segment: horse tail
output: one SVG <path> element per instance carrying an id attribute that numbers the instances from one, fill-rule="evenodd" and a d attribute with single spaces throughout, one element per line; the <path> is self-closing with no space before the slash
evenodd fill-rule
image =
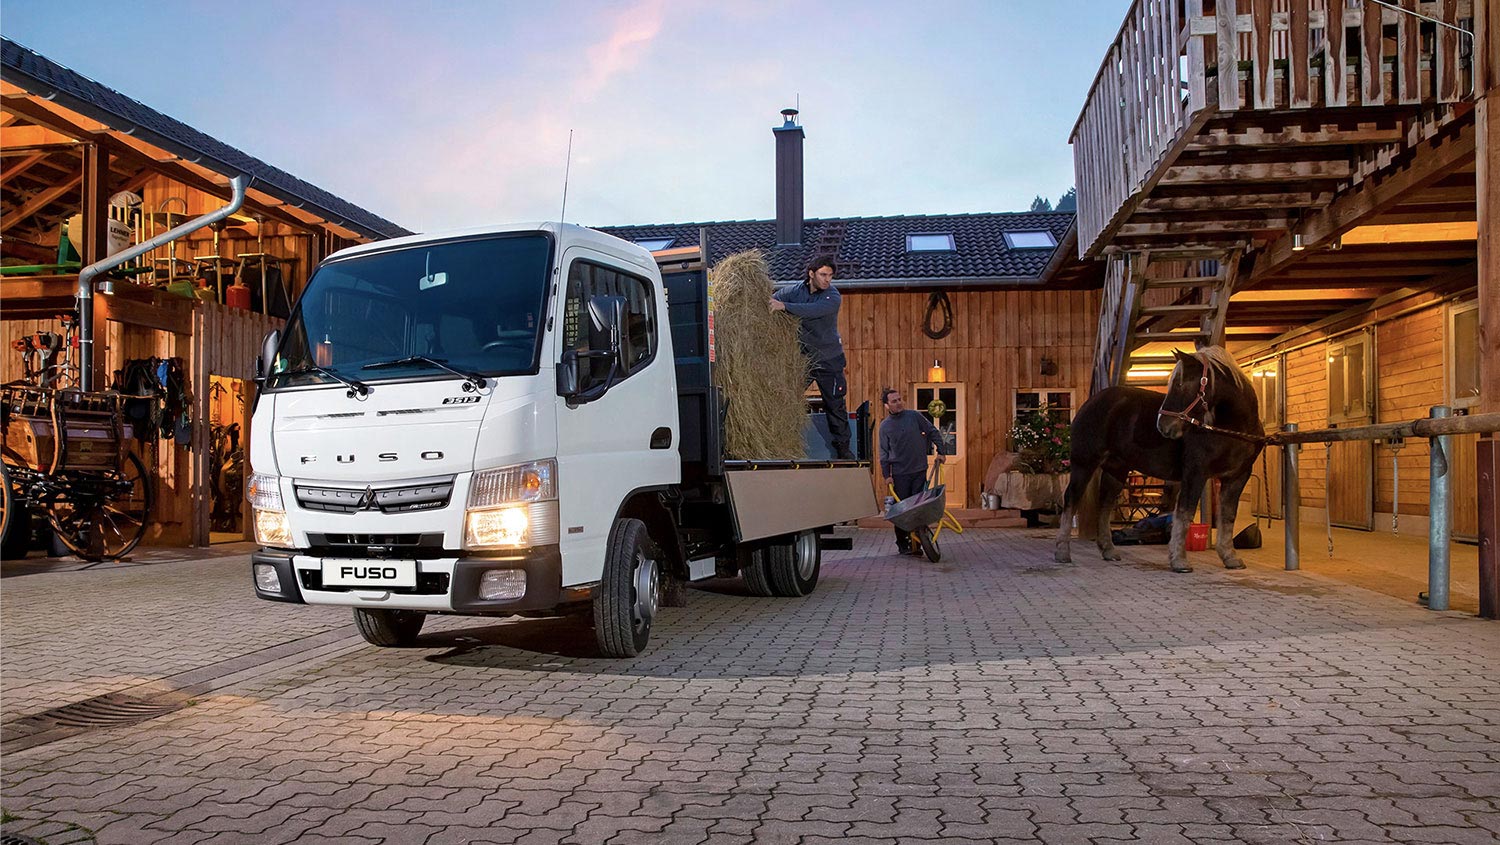
<path id="1" fill-rule="evenodd" d="M 1069 493 L 1075 494 L 1064 498 L 1076 498 L 1076 500 L 1064 503 L 1071 504 L 1075 517 L 1078 538 L 1082 540 L 1096 540 L 1099 509 L 1099 497 L 1100 469 L 1095 469 L 1081 489 L 1075 492 L 1070 482 Z"/>

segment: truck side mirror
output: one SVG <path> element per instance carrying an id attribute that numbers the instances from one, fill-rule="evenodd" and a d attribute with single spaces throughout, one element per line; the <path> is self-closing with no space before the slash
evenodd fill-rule
<path id="1" fill-rule="evenodd" d="M 621 331 L 626 313 L 624 297 L 616 295 L 596 295 L 589 298 L 588 308 L 593 330 L 590 346 L 591 351 L 608 351 L 614 359 L 623 364 Z"/>
<path id="2" fill-rule="evenodd" d="M 568 349 L 563 352 L 561 360 L 556 369 L 557 392 L 560 397 L 571 398 L 577 395 L 580 389 L 579 358 L 576 350 Z"/>
<path id="3" fill-rule="evenodd" d="M 268 375 L 268 368 L 274 360 L 281 341 L 281 330 L 273 329 L 263 338 L 261 355 L 257 357 L 255 364 L 255 381 L 262 384 Z"/>

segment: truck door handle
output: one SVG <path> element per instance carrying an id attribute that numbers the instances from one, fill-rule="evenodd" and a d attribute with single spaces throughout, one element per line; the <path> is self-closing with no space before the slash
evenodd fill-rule
<path id="1" fill-rule="evenodd" d="M 658 427 L 652 433 L 650 440 L 650 448 L 654 450 L 671 448 L 672 436 L 670 429 L 666 427 Z"/>

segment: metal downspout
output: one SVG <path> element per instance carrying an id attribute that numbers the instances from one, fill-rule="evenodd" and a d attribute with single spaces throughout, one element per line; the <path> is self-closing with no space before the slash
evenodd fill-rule
<path id="1" fill-rule="evenodd" d="M 77 305 L 79 317 L 79 388 L 85 392 L 93 390 L 93 279 L 98 275 L 212 223 L 225 219 L 243 206 L 248 182 L 246 175 L 232 177 L 230 184 L 232 192 L 229 204 L 205 215 L 186 222 L 143 243 L 84 267 L 79 274 L 77 294 Z"/>

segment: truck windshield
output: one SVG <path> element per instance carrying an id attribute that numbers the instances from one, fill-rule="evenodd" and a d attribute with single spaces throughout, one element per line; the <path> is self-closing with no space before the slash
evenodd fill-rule
<path id="1" fill-rule="evenodd" d="M 270 368 L 269 388 L 332 383 L 343 377 L 365 381 L 441 377 L 452 370 L 434 367 L 423 360 L 439 359 L 455 371 L 496 376 L 536 373 L 545 311 L 551 240 L 544 234 L 530 233 L 418 245 L 357 256 L 325 264 L 314 274 L 290 318 L 280 348 Z"/>

